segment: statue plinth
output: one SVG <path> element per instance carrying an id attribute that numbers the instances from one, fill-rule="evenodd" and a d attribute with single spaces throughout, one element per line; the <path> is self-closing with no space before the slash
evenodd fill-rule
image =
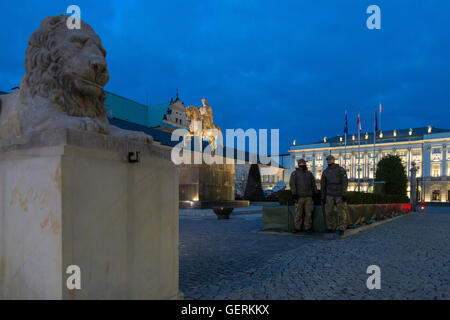
<path id="1" fill-rule="evenodd" d="M 164 299 L 180 297 L 178 280 L 178 173 L 170 158 L 170 153 L 157 145 L 140 143 L 95 133 L 70 130 L 46 131 L 34 135 L 11 140 L 0 140 L 0 252 L 0 299 Z M 66 283 L 69 276 L 66 272 L 69 265 L 78 265 L 81 270 L 81 289 L 68 290 Z M 127 158 L 130 151 L 139 151 L 141 155 L 139 163 L 129 163 Z"/>
<path id="2" fill-rule="evenodd" d="M 209 165 L 204 163 L 202 164 L 186 164 L 177 166 L 179 171 L 179 185 L 180 209 L 209 209 L 215 207 L 225 206 L 234 207 L 249 207 L 249 201 L 235 200 L 234 190 L 235 172 L 234 164 L 213 164 Z"/>

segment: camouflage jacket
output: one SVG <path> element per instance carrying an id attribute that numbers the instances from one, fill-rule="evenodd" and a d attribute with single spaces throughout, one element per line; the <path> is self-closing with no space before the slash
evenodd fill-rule
<path id="1" fill-rule="evenodd" d="M 317 189 L 314 177 L 310 171 L 297 168 L 291 175 L 289 183 L 291 190 L 292 194 L 301 197 L 312 197 L 317 191 Z"/>
<path id="2" fill-rule="evenodd" d="M 347 175 L 345 169 L 336 164 L 331 164 L 323 171 L 321 181 L 321 185 L 322 199 L 327 195 L 334 196 L 344 196 L 346 192 L 348 184 L 348 180 Z"/>

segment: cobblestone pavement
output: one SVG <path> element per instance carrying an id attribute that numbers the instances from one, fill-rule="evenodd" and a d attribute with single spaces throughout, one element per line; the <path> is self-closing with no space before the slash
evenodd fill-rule
<path id="1" fill-rule="evenodd" d="M 218 220 L 214 217 L 180 217 L 180 288 L 185 295 L 185 299 L 450 299 L 450 206 L 437 212 L 416 213 L 343 239 L 332 240 L 302 237 L 261 234 L 252 234 L 251 231 L 261 229 L 261 214 L 234 216 L 229 220 Z M 381 268 L 381 290 L 368 290 L 365 282 L 369 276 L 366 272 L 367 267 L 374 264 Z"/>

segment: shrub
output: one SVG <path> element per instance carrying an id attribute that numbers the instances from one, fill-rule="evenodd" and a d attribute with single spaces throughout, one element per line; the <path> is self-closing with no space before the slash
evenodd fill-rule
<path id="1" fill-rule="evenodd" d="M 250 167 L 247 183 L 243 199 L 253 201 L 264 201 L 265 199 L 264 194 L 261 183 L 261 179 L 260 172 L 259 168 L 257 164 L 252 164 Z"/>
<path id="2" fill-rule="evenodd" d="M 388 155 L 380 160 L 377 166 L 375 181 L 385 181 L 384 192 L 389 195 L 401 195 L 406 196 L 407 188 L 407 182 L 408 182 L 405 168 L 400 157 L 395 155 Z"/>
<path id="3" fill-rule="evenodd" d="M 402 195 L 378 194 L 374 193 L 354 192 L 347 192 L 347 204 L 382 204 L 405 203 L 409 203 L 409 197 Z"/>
<path id="4" fill-rule="evenodd" d="M 376 194 L 372 193 L 356 192 L 347 192 L 347 204 L 386 204 L 405 203 L 409 203 L 409 198 L 406 196 L 398 195 Z M 292 194 L 290 190 L 281 190 L 277 192 L 278 196 L 278 202 L 282 205 L 294 205 L 294 200 Z M 315 205 L 320 205 L 320 194 L 316 194 L 314 198 Z"/>
<path id="5" fill-rule="evenodd" d="M 294 204 L 294 200 L 292 195 L 291 190 L 281 190 L 277 192 L 279 205 L 280 204 L 283 205 L 292 205 Z"/>

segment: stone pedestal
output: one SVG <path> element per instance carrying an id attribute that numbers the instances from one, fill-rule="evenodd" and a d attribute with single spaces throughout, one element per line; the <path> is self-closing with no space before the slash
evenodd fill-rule
<path id="1" fill-rule="evenodd" d="M 224 159 L 224 164 L 201 164 L 177 165 L 180 179 L 179 192 L 180 201 L 179 205 L 181 209 L 206 209 L 223 206 L 240 207 L 249 207 L 249 201 L 243 201 L 235 200 L 234 193 L 234 186 L 235 172 L 234 164 L 226 164 Z"/>
<path id="2" fill-rule="evenodd" d="M 181 297 L 178 286 L 178 172 L 170 160 L 170 154 L 156 145 L 138 144 L 104 135 L 68 130 L 53 132 L 48 132 L 14 141 L 0 141 L 0 298 L 5 299 L 168 299 Z M 68 290 L 66 283 L 69 276 L 65 271 L 69 265 L 78 265 L 81 270 L 81 289 Z M 129 163 L 127 159 L 129 151 L 141 151 L 140 163 Z"/>

